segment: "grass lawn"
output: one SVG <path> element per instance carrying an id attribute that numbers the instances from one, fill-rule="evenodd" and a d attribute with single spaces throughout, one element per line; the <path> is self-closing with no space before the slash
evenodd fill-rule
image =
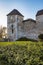
<path id="1" fill-rule="evenodd" d="M 19 45 L 31 44 L 42 44 L 43 42 L 37 42 L 25 41 L 17 41 L 15 42 L 0 42 L 0 46 L 4 46 L 16 44 Z"/>

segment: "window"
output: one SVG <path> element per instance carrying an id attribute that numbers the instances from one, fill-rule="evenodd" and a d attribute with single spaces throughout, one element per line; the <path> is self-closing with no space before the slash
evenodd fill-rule
<path id="1" fill-rule="evenodd" d="M 13 28 L 13 23 L 11 26 L 12 30 L 12 35 L 14 31 Z"/>

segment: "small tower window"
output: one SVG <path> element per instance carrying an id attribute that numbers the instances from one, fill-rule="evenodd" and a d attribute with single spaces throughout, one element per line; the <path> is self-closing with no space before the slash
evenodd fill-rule
<path id="1" fill-rule="evenodd" d="M 13 29 L 13 25 L 11 25 L 12 31 L 12 35 L 14 31 Z"/>

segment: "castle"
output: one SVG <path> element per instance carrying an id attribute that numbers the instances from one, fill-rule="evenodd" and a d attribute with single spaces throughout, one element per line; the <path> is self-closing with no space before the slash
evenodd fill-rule
<path id="1" fill-rule="evenodd" d="M 17 10 L 15 9 L 8 14 L 7 15 L 7 28 L 8 38 L 12 40 L 10 41 L 14 41 L 22 37 L 27 37 L 28 38 L 37 40 L 38 39 L 38 35 L 41 34 L 43 34 L 43 10 L 39 10 L 36 15 L 36 20 L 30 19 L 24 20 L 24 16 Z"/>

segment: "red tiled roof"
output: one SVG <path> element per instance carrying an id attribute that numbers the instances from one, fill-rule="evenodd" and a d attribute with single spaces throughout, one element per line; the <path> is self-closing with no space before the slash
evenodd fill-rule
<path id="1" fill-rule="evenodd" d="M 7 13 L 7 17 L 9 15 L 19 15 L 25 17 L 17 10 L 16 9 L 12 10 L 8 15 Z"/>
<path id="2" fill-rule="evenodd" d="M 36 23 L 36 21 L 32 19 L 26 19 L 28 20 L 23 20 L 23 22 L 31 21 L 35 23 Z"/>
<path id="3" fill-rule="evenodd" d="M 36 16 L 43 15 L 43 9 L 41 10 L 39 10 L 36 15 Z"/>

